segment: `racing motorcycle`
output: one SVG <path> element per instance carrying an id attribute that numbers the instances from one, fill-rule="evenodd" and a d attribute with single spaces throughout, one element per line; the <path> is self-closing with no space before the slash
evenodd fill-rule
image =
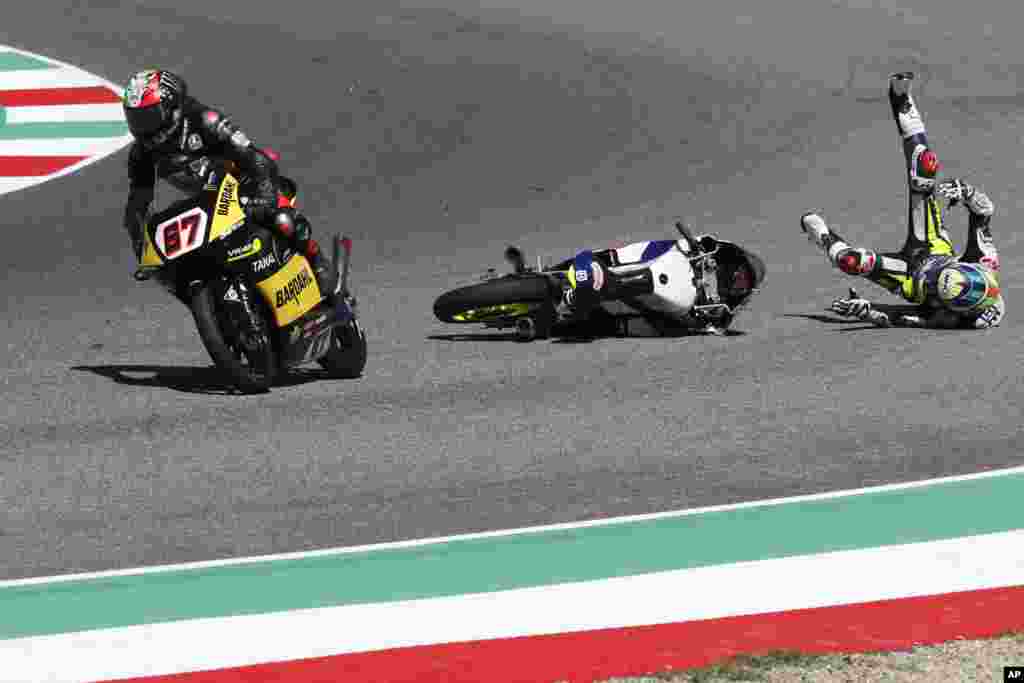
<path id="1" fill-rule="evenodd" d="M 352 241 L 338 234 L 332 239 L 333 264 L 339 271 L 341 291 L 332 304 L 321 293 L 309 261 L 269 229 L 245 222 L 239 180 L 227 168 L 212 169 L 201 192 L 150 216 L 146 222 L 135 279 L 154 280 L 191 310 L 202 342 L 213 361 L 244 394 L 269 391 L 280 371 L 316 361 L 332 379 L 360 377 L 366 364 L 367 341 L 356 315 L 356 301 L 347 287 Z M 283 184 L 294 206 L 294 182 Z M 251 321 L 242 297 L 246 298 L 258 320 Z M 264 331 L 258 334 L 246 333 L 254 328 Z"/>
<path id="2" fill-rule="evenodd" d="M 523 341 L 573 334 L 583 328 L 617 336 L 680 334 L 697 329 L 722 335 L 739 311 L 760 288 L 766 272 L 762 259 L 733 243 L 707 235 L 694 237 L 683 223 L 675 223 L 682 239 L 644 241 L 601 250 L 583 249 L 572 258 L 550 266 L 527 267 L 521 248 L 509 246 L 504 255 L 514 272 L 499 276 L 491 268 L 480 281 L 445 292 L 435 300 L 433 311 L 440 322 L 460 324 L 473 323 L 496 329 L 514 329 L 516 338 Z M 575 295 L 594 295 L 600 303 L 582 321 L 565 312 L 566 290 Z M 740 297 L 730 294 L 727 279 L 739 264 L 745 264 L 752 279 L 748 293 Z"/>

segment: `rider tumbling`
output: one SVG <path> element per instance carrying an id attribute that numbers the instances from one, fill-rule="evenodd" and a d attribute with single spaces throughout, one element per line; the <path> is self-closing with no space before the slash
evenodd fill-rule
<path id="1" fill-rule="evenodd" d="M 920 327 L 981 329 L 998 326 L 1004 316 L 1005 305 L 999 286 L 999 258 L 992 239 L 990 223 L 994 208 L 989 196 L 961 179 L 936 180 L 941 165 L 928 143 L 922 118 L 910 91 L 914 75 L 905 71 L 889 77 L 889 101 L 900 133 L 908 171 L 909 206 L 907 240 L 899 252 L 879 253 L 867 248 L 852 246 L 827 225 L 819 214 L 811 212 L 802 215 L 801 226 L 807 237 L 824 251 L 833 265 L 848 274 L 867 278 L 916 305 L 911 313 L 890 315 L 874 308 L 851 288 L 850 298 L 834 300 L 830 310 L 848 317 L 856 317 L 882 327 L 893 325 Z M 946 200 L 950 208 L 962 202 L 969 215 L 967 244 L 962 256 L 955 256 L 952 242 L 943 224 L 943 213 L 940 200 Z"/>
<path id="2" fill-rule="evenodd" d="M 198 191 L 205 182 L 215 160 L 233 166 L 242 184 L 242 195 L 248 200 L 244 206 L 247 218 L 278 232 L 308 259 L 316 275 L 321 292 L 329 296 L 337 294 L 339 286 L 336 270 L 324 258 L 317 242 L 312 238 L 310 222 L 291 206 L 289 180 L 279 175 L 275 156 L 253 145 L 247 136 L 223 113 L 207 106 L 188 95 L 186 83 L 179 75 L 165 70 L 144 70 L 133 75 L 124 90 L 123 107 L 128 126 L 135 140 L 128 156 L 130 189 L 123 222 L 130 235 L 137 257 L 142 246 L 142 228 L 154 197 L 156 177 L 162 177 L 181 190 L 190 193 Z"/>

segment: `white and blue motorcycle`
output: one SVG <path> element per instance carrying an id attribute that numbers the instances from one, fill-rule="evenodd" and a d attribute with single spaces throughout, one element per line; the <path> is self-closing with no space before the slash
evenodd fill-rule
<path id="1" fill-rule="evenodd" d="M 682 223 L 676 223 L 680 239 L 644 241 L 599 250 L 585 249 L 572 258 L 548 267 L 528 268 L 521 250 L 515 247 L 506 248 L 505 257 L 515 270 L 501 277 L 491 271 L 484 281 L 450 290 L 436 299 L 433 313 L 442 322 L 460 324 L 474 323 L 497 329 L 515 329 L 517 338 L 523 341 L 559 336 L 668 336 L 698 333 L 725 334 L 738 312 L 762 286 L 766 269 L 762 259 L 733 243 L 708 235 L 693 236 Z"/>

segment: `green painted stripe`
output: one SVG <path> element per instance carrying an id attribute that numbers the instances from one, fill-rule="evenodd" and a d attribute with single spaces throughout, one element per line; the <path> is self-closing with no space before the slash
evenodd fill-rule
<path id="1" fill-rule="evenodd" d="M 51 139 L 116 137 L 126 134 L 129 130 L 124 122 L 112 121 L 97 121 L 93 122 L 36 122 L 13 124 L 0 127 L 0 140 L 31 139 Z"/>
<path id="2" fill-rule="evenodd" d="M 1020 499 L 1024 486 L 1024 473 L 854 496 L 730 510 L 593 527 L 527 533 L 495 538 L 456 540 L 422 546 L 131 576 L 98 578 L 45 585 L 0 588 L 0 639 L 178 620 L 477 593 L 844 550 L 930 541 L 1024 528 Z"/>
<path id="3" fill-rule="evenodd" d="M 0 129 L 2 129 L 6 122 L 6 108 L 0 105 Z"/>
<path id="4" fill-rule="evenodd" d="M 57 67 L 41 59 L 11 51 L 0 52 L 0 71 L 30 70 L 33 69 L 51 69 Z"/>

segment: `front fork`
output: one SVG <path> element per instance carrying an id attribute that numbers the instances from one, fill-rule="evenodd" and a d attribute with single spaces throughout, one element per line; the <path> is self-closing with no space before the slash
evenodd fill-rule
<path id="1" fill-rule="evenodd" d="M 258 309 L 257 296 L 253 287 L 244 276 L 231 275 L 217 281 L 213 289 L 214 295 L 217 299 L 217 309 L 226 313 L 231 328 L 230 332 L 247 348 L 253 349 L 269 342 L 269 336 L 266 320 Z"/>

